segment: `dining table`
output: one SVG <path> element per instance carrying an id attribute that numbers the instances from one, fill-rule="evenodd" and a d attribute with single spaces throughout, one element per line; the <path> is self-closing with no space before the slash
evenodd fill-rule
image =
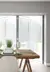
<path id="1" fill-rule="evenodd" d="M 2 58 L 4 56 L 13 56 L 17 58 L 17 59 L 21 59 L 21 61 L 19 67 L 20 68 L 21 68 L 23 59 L 25 59 L 24 67 L 23 68 L 22 72 L 24 72 L 26 67 L 27 67 L 28 71 L 28 72 L 32 72 L 31 64 L 30 63 L 30 59 L 36 59 L 41 57 L 35 52 L 29 49 L 28 50 L 26 49 L 18 49 L 18 51 L 16 50 L 13 51 L 13 53 L 3 53 L 1 54 L 0 52 L 0 58 Z"/>

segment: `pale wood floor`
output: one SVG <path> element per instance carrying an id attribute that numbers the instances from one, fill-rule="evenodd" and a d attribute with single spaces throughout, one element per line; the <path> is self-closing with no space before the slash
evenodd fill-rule
<path id="1" fill-rule="evenodd" d="M 50 72 L 50 67 L 48 67 L 44 65 L 39 62 L 38 62 L 31 60 L 30 61 L 32 69 L 32 72 Z M 19 71 L 20 72 L 22 72 L 23 64 L 21 68 Z M 25 72 L 28 72 L 26 68 Z M 23 63 L 24 65 L 24 62 Z"/>

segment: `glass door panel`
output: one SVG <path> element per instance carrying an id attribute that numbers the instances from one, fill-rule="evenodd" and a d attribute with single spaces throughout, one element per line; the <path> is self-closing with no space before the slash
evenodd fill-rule
<path id="1" fill-rule="evenodd" d="M 19 36 L 20 48 L 24 48 L 22 49 L 26 48 L 27 50 L 28 47 L 29 35 L 28 25 L 29 23 L 28 17 L 23 16 L 19 16 Z"/>
<path id="2" fill-rule="evenodd" d="M 5 40 L 9 40 L 8 39 L 12 40 L 13 44 L 13 47 L 16 47 L 16 16 L 0 16 L 0 41 L 4 44 L 5 44 Z M 6 48 L 4 47 L 3 47 L 1 48 Z"/>
<path id="3" fill-rule="evenodd" d="M 40 55 L 40 59 L 34 60 L 37 61 L 42 62 L 42 16 L 19 16 L 19 36 L 20 48 L 26 49 L 30 49 L 39 54 Z"/>
<path id="4" fill-rule="evenodd" d="M 16 47 L 16 16 L 7 16 L 6 19 L 6 39 L 8 39 L 12 40 L 13 44 L 13 47 Z"/>

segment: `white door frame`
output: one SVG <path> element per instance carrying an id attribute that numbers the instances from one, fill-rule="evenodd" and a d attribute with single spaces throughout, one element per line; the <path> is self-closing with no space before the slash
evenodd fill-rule
<path id="1" fill-rule="evenodd" d="M 44 64 L 44 15 L 39 15 L 35 14 L 37 15 L 31 15 L 34 16 L 42 16 L 42 64 Z M 30 15 L 16 15 L 17 19 L 17 35 L 16 33 L 17 37 L 16 40 L 17 38 L 17 42 L 19 42 L 19 28 L 18 30 L 19 26 L 19 21 L 18 23 L 19 19 L 19 16 L 32 16 Z"/>

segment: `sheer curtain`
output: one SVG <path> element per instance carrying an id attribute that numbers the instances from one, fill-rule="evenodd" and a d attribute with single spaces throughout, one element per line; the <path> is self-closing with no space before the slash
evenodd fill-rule
<path id="1" fill-rule="evenodd" d="M 12 40 L 13 43 L 13 47 L 16 47 L 16 16 L 0 16 L 0 43 L 2 40 L 2 43 L 6 42 L 4 41 L 8 39 Z"/>
<path id="2" fill-rule="evenodd" d="M 21 45 L 20 46 L 21 49 L 30 49 L 39 54 L 40 56 L 40 57 L 39 61 L 42 62 L 41 59 L 42 61 L 42 16 L 19 16 L 19 40 Z"/>
<path id="3" fill-rule="evenodd" d="M 26 48 L 24 49 L 28 48 L 29 37 L 29 33 L 28 26 L 29 22 L 28 17 L 23 16 L 19 16 L 19 36 L 20 48 Z"/>
<path id="4" fill-rule="evenodd" d="M 12 40 L 13 43 L 13 47 L 16 47 L 16 16 L 8 16 L 6 19 L 6 39 L 8 39 Z"/>
<path id="5" fill-rule="evenodd" d="M 42 37 L 41 33 L 42 35 L 41 29 L 42 31 L 42 16 L 19 16 L 19 40 L 21 44 L 21 47 L 30 48 L 33 50 L 35 49 L 33 48 L 35 48 L 37 43 L 41 42 L 42 41 L 41 37 L 42 39 L 41 35 Z"/>

